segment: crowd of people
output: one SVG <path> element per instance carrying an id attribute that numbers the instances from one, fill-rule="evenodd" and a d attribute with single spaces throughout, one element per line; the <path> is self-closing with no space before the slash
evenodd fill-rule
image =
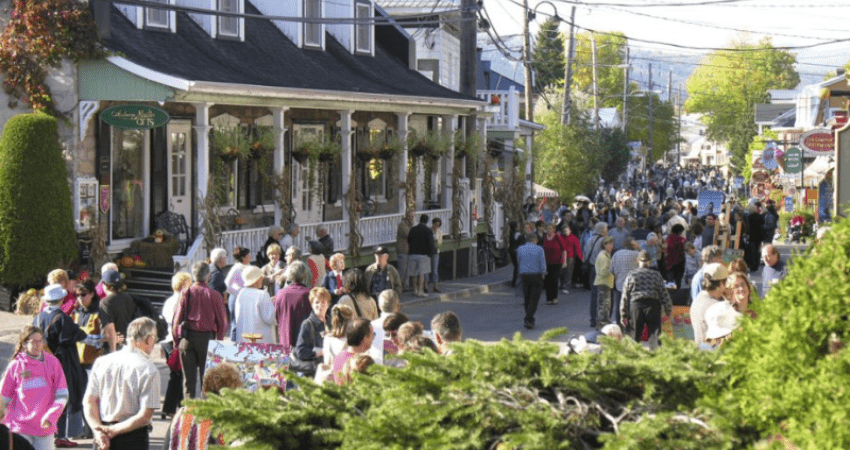
<path id="1" fill-rule="evenodd" d="M 648 335 L 651 346 L 656 346 L 663 316 L 671 314 L 673 303 L 672 292 L 682 304 L 690 306 L 696 344 L 716 348 L 719 341 L 718 332 L 720 322 L 728 324 L 733 313 L 754 315 L 749 305 L 766 295 L 772 285 L 785 275 L 785 265 L 773 243 L 778 224 L 778 214 L 774 202 L 751 199 L 743 205 L 728 194 L 726 200 L 701 204 L 695 201 L 701 191 L 723 191 L 727 183 L 718 172 L 699 169 L 671 169 L 656 167 L 647 176 L 626 182 L 603 185 L 590 197 L 580 196 L 574 201 L 557 203 L 545 198 L 538 204 L 530 200 L 526 205 L 527 221 L 523 224 L 509 223 L 509 252 L 514 268 L 511 284 L 516 287 L 525 307 L 524 326 L 530 329 L 535 327 L 535 315 L 542 295 L 547 305 L 556 306 L 561 298 L 569 299 L 573 289 L 582 288 L 591 293 L 588 315 L 589 325 L 600 332 L 612 323 L 639 341 Z M 727 247 L 734 247 L 736 237 L 743 252 L 730 254 L 733 260 L 724 266 L 723 238 Z M 759 290 L 753 287 L 749 274 L 760 270 L 763 277 Z"/>
<path id="2" fill-rule="evenodd" d="M 236 246 L 230 253 L 234 263 L 228 267 L 228 250 L 215 247 L 207 260 L 171 277 L 172 295 L 163 303 L 162 316 L 167 323 L 167 335 L 160 341 L 156 321 L 142 313 L 137 299 L 127 293 L 117 266 L 109 262 L 101 268 L 99 281 L 77 278 L 60 269 L 48 273 L 48 284 L 39 297 L 19 300 L 19 307 L 34 315 L 33 325 L 23 329 L 14 355 L 0 383 L 2 423 L 24 438 L 19 448 L 47 449 L 78 446 L 74 439 L 88 436 L 102 449 L 148 448 L 151 418 L 158 410 L 163 418 L 174 417 L 165 448 L 185 448 L 186 439 L 200 439 L 225 445 L 220 436 L 211 436 L 209 425 L 181 406 L 183 400 L 218 394 L 221 388 L 242 386 L 236 369 L 224 363 L 206 372 L 207 345 L 212 340 L 277 344 L 290 358 L 292 370 L 317 382 L 346 383 L 373 364 L 401 367 L 408 363 L 396 355 L 428 349 L 440 354 L 452 354 L 451 343 L 463 339 L 459 316 L 448 311 L 433 318 L 430 332 L 400 311 L 403 291 L 422 298 L 428 291 L 439 292 L 439 258 L 442 236 L 440 219 L 422 215 L 415 225 L 413 213 L 404 216 L 396 231 L 397 270 L 390 262 L 390 250 L 382 245 L 374 249 L 374 262 L 364 269 L 346 268 L 346 256 L 336 252 L 325 227 L 317 228 L 317 240 L 308 240 L 306 256 L 295 244 L 301 228 L 270 227 L 268 241 L 257 251 Z M 658 170 L 645 179 L 617 186 L 605 185 L 591 197 L 557 205 L 547 201 L 527 207 L 529 221 L 509 224 L 508 252 L 513 264 L 512 282 L 524 302 L 523 326 L 532 330 L 541 296 L 549 309 L 570 298 L 578 288 L 591 292 L 587 321 L 599 333 L 648 341 L 654 348 L 665 315 L 669 316 L 680 293 L 685 291 L 696 345 L 714 350 L 728 340 L 742 315 L 757 316 L 752 307 L 785 275 L 785 263 L 772 243 L 779 217 L 772 203 L 728 201 L 728 216 L 718 214 L 713 204 L 701 211 L 693 200 L 699 190 L 722 189 L 724 178 L 708 171 Z M 724 264 L 724 252 L 716 241 L 722 230 L 735 230 L 740 223 L 743 257 Z M 158 346 L 171 367 L 164 397 L 161 403 L 159 372 L 150 358 Z M 750 273 L 761 269 L 762 283 L 757 289 L 750 280 Z"/>
<path id="3" fill-rule="evenodd" d="M 453 313 L 440 314 L 431 322 L 432 332 L 400 312 L 400 297 L 404 289 L 422 297 L 429 287 L 438 292 L 437 270 L 441 239 L 440 220 L 421 216 L 418 225 L 412 227 L 412 214 L 399 227 L 399 238 L 409 242 L 403 277 L 389 261 L 390 251 L 381 245 L 374 250 L 374 262 L 364 270 L 346 267 L 346 256 L 333 251 L 333 241 L 322 227 L 317 241 L 308 241 L 309 255 L 303 256 L 293 239 L 300 231 L 296 224 L 285 236 L 281 227 L 271 227 L 268 240 L 252 262 L 252 250 L 238 246 L 230 252 L 234 263 L 228 267 L 228 252 L 222 248 L 212 249 L 208 260 L 194 264 L 189 272 L 179 271 L 171 279 L 172 294 L 164 303 L 160 314 L 167 324 L 165 339 L 158 335 L 156 321 L 147 316 L 125 286 L 117 265 L 109 262 L 102 267 L 100 280 L 78 280 L 60 268 L 50 273 L 42 295 L 34 294 L 18 302 L 19 312 L 34 315 L 33 325 L 22 331 L 17 348 L 0 384 L 2 421 L 21 443 L 18 448 L 46 449 L 76 447 L 78 438 L 93 439 L 98 449 L 149 448 L 150 423 L 157 410 L 163 418 L 174 417 L 165 448 L 186 448 L 186 439 L 204 439 L 221 444 L 221 437 L 210 436 L 209 425 L 181 407 L 183 400 L 216 394 L 220 388 L 242 386 L 241 379 L 234 381 L 227 364 L 207 372 L 207 351 L 210 340 L 277 344 L 291 358 L 290 370 L 319 382 L 344 383 L 373 363 L 399 367 L 406 363 L 395 355 L 429 348 L 438 353 L 451 353 L 449 343 L 461 340 L 460 319 Z M 164 397 L 160 396 L 160 374 L 150 357 L 160 347 L 170 369 Z"/>

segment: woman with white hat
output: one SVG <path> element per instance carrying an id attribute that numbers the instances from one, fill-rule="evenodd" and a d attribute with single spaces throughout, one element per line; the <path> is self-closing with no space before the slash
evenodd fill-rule
<path id="1" fill-rule="evenodd" d="M 739 326 L 739 320 L 742 315 L 728 302 L 723 301 L 709 307 L 705 313 L 705 320 L 707 324 L 707 329 L 705 335 L 705 340 L 699 347 L 704 350 L 716 350 L 724 343 L 730 339 L 732 332 Z"/>
<path id="2" fill-rule="evenodd" d="M 232 340 L 236 342 L 247 341 L 243 336 L 247 334 L 262 335 L 256 342 L 267 343 L 277 343 L 275 329 L 276 331 L 275 307 L 270 298 L 268 291 L 263 288 L 264 277 L 261 269 L 251 265 L 242 270 L 242 277 L 244 281 L 244 286 L 238 293 L 234 305 L 234 323 Z"/>

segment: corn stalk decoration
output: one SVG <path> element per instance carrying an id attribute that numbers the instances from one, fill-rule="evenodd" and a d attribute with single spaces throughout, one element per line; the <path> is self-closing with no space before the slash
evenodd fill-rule
<path id="1" fill-rule="evenodd" d="M 486 223 L 488 233 L 492 232 L 491 222 L 494 217 L 494 200 L 495 180 L 492 175 L 491 168 L 494 162 L 494 158 L 488 153 L 485 159 L 484 168 L 482 178 L 482 202 L 484 205 L 484 216 Z"/>
<path id="2" fill-rule="evenodd" d="M 521 226 L 525 220 L 522 207 L 525 196 L 525 167 L 526 159 L 524 154 L 514 153 L 514 157 L 513 172 L 505 179 L 503 184 L 499 189 L 498 195 L 502 202 L 505 211 L 505 215 L 508 222 L 515 221 Z M 508 241 L 510 231 L 508 227 L 503 227 L 503 237 L 504 243 Z"/>
<path id="3" fill-rule="evenodd" d="M 198 202 L 201 206 L 201 228 L 203 231 L 206 248 L 209 250 L 220 246 L 223 227 L 221 221 L 218 211 L 220 205 L 215 194 L 215 189 L 217 182 L 217 174 L 210 174 L 207 190 L 207 194 L 205 197 L 199 190 L 198 195 Z"/>
<path id="4" fill-rule="evenodd" d="M 294 211 L 292 207 L 291 182 L 291 167 L 283 167 L 282 173 L 279 175 L 275 174 L 273 182 L 275 189 L 277 192 L 277 199 L 279 207 L 282 212 L 282 216 L 280 226 L 287 230 L 294 219 L 293 215 Z"/>
<path id="5" fill-rule="evenodd" d="M 346 205 L 349 215 L 349 247 L 352 258 L 356 261 L 359 257 L 361 248 L 363 241 L 363 236 L 360 234 L 358 226 L 363 205 L 363 198 L 358 185 L 358 181 L 359 177 L 353 177 L 352 181 L 349 186 L 349 190 L 346 194 Z"/>

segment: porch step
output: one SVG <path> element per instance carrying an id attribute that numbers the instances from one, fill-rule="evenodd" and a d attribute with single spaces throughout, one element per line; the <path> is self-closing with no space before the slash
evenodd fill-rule
<path id="1" fill-rule="evenodd" d="M 125 275 L 124 280 L 128 293 L 134 296 L 147 298 L 157 310 L 161 310 L 166 299 L 172 295 L 171 282 L 173 271 L 169 270 L 122 268 L 121 272 Z"/>

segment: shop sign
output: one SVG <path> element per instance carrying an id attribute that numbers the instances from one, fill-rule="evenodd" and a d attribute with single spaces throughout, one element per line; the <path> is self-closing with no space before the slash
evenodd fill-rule
<path id="1" fill-rule="evenodd" d="M 170 119 L 168 113 L 161 109 L 152 106 L 142 105 L 118 105 L 106 109 L 101 114 L 101 119 L 106 123 L 114 127 L 125 129 L 150 129 L 164 126 Z"/>
<path id="2" fill-rule="evenodd" d="M 808 155 L 823 155 L 832 154 L 835 149 L 835 139 L 834 134 L 831 130 L 823 129 L 816 129 L 803 134 L 800 138 L 800 146 Z"/>
<path id="3" fill-rule="evenodd" d="M 785 172 L 789 174 L 796 174 L 801 172 L 803 167 L 802 155 L 802 151 L 796 147 L 791 147 L 785 154 Z"/>

